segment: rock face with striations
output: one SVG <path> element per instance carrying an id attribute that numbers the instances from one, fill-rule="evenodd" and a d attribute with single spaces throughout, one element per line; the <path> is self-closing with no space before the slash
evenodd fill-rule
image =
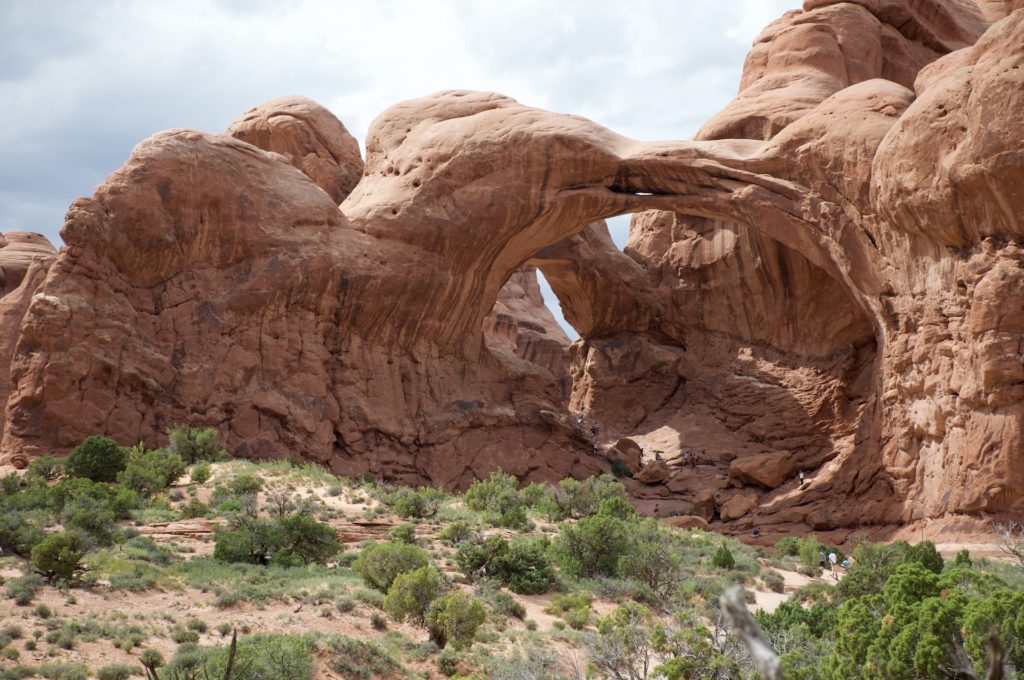
<path id="1" fill-rule="evenodd" d="M 527 480 L 606 470 L 609 462 L 571 423 L 570 408 L 602 423 L 602 437 L 631 437 L 645 450 L 665 455 L 633 491 L 650 499 L 678 495 L 707 517 L 710 490 L 723 520 L 829 528 L 957 513 L 1020 511 L 1024 496 L 1024 221 L 1024 9 L 1019 2 L 943 0 L 834 2 L 810 0 L 764 30 L 746 61 L 739 96 L 689 141 L 646 143 L 628 139 L 580 118 L 531 109 L 500 95 L 457 91 L 398 104 L 379 116 L 369 131 L 365 167 L 352 155 L 343 126 L 308 100 L 269 102 L 232 125 L 230 136 L 175 129 L 147 139 L 92 197 L 74 202 L 62 232 L 66 246 L 25 311 L 13 360 L 2 455 L 8 459 L 68 448 L 96 431 L 155 446 L 163 429 L 175 423 L 213 424 L 242 456 L 303 456 L 343 473 L 370 471 L 390 478 L 459 487 L 499 466 Z M 556 361 L 564 341 L 536 310 L 530 266 L 541 268 L 581 338 L 570 349 L 571 394 L 567 404 Z M 625 251 L 614 248 L 602 219 L 635 212 Z M 800 492 L 785 478 L 797 467 L 814 473 Z M 682 452 L 698 453 L 699 469 L 678 468 Z"/>

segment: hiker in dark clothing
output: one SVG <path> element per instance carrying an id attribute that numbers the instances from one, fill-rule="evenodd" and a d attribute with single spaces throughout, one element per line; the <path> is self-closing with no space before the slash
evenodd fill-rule
<path id="1" fill-rule="evenodd" d="M 662 456 L 660 451 L 656 451 L 655 454 L 655 459 L 656 461 L 660 461 L 662 460 Z"/>
<path id="2" fill-rule="evenodd" d="M 653 512 L 654 516 L 658 516 L 658 515 L 660 511 L 660 504 L 656 502 Z"/>
<path id="3" fill-rule="evenodd" d="M 599 427 L 597 423 L 595 421 L 591 426 L 590 430 L 593 436 L 597 437 L 599 431 Z"/>

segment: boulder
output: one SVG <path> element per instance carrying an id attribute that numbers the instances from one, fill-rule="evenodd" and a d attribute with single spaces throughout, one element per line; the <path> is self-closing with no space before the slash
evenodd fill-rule
<path id="1" fill-rule="evenodd" d="M 629 438 L 620 438 L 606 450 L 606 455 L 609 460 L 619 459 L 622 460 L 634 475 L 641 470 L 642 464 L 642 448 L 633 440 Z"/>
<path id="2" fill-rule="evenodd" d="M 776 488 L 793 478 L 796 470 L 792 454 L 787 451 L 774 451 L 751 456 L 746 456 L 734 459 L 730 464 L 730 476 L 742 484 L 755 484 L 771 489 Z"/>
<path id="3" fill-rule="evenodd" d="M 646 484 L 658 484 L 668 479 L 670 471 L 666 462 L 662 461 L 654 461 L 641 468 L 633 477 L 636 481 Z"/>
<path id="4" fill-rule="evenodd" d="M 719 516 L 724 521 L 728 521 L 740 518 L 744 516 L 756 505 L 758 496 L 754 493 L 745 493 L 737 493 L 728 498 L 719 508 Z"/>

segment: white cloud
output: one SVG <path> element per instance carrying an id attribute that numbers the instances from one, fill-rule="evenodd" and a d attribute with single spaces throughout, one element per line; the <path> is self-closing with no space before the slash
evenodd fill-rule
<path id="1" fill-rule="evenodd" d="M 42 232 L 56 242 L 65 210 L 75 196 L 87 194 L 123 162 L 136 142 L 164 128 L 189 126 L 217 132 L 248 107 L 280 94 L 303 94 L 329 106 L 360 140 L 376 115 L 391 104 L 442 89 L 459 88 L 499 91 L 530 105 L 587 116 L 624 134 L 647 139 L 687 137 L 735 94 L 743 59 L 757 32 L 800 0 L 636 0 L 629 2 L 570 0 L 349 0 L 184 0 L 172 3 L 6 0 L 0 7 L 0 99 L 5 105 L 0 131 L 0 231 L 25 229 Z"/>

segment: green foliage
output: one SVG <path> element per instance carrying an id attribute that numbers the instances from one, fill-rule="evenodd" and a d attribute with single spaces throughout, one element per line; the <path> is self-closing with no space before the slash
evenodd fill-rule
<path id="1" fill-rule="evenodd" d="M 97 671 L 96 676 L 97 680 L 128 680 L 131 676 L 140 675 L 138 667 L 125 664 L 112 664 L 101 667 Z"/>
<path id="2" fill-rule="evenodd" d="M 274 678 L 293 680 L 310 680 L 314 669 L 313 654 L 315 640 L 310 636 L 279 634 L 259 634 L 238 638 L 231 680 L 267 680 Z M 205 673 L 211 678 L 223 678 L 226 667 L 230 648 L 225 644 L 205 655 L 204 666 Z"/>
<path id="3" fill-rule="evenodd" d="M 115 442 L 107 437 L 95 435 L 88 438 L 72 450 L 65 462 L 65 469 L 68 476 L 85 478 L 99 482 L 114 482 L 119 472 L 124 469 L 127 461 L 127 453 Z"/>
<path id="4" fill-rule="evenodd" d="M 491 597 L 490 602 L 493 610 L 498 613 L 507 616 L 516 618 L 521 620 L 525 618 L 526 610 L 524 606 L 511 595 L 503 591 L 499 591 Z"/>
<path id="5" fill-rule="evenodd" d="M 635 509 L 629 501 L 624 498 L 615 496 L 602 501 L 598 509 L 597 515 L 603 517 L 613 517 L 625 521 L 631 521 L 637 519 L 638 515 Z"/>
<path id="6" fill-rule="evenodd" d="M 549 606 L 545 608 L 545 612 L 555 616 L 559 616 L 574 629 L 578 630 L 583 628 L 590 623 L 591 607 L 594 598 L 589 592 L 576 592 L 556 595 Z"/>
<path id="7" fill-rule="evenodd" d="M 738 657 L 734 652 L 737 644 L 727 636 L 723 637 L 709 630 L 702 613 L 692 608 L 687 608 L 676 612 L 670 621 L 664 623 L 658 622 L 651 626 L 649 638 L 645 639 L 637 630 L 646 627 L 647 623 L 641 612 L 628 619 L 620 617 L 619 624 L 629 636 L 622 641 L 633 644 L 620 644 L 609 652 L 610 659 L 642 658 L 641 653 L 653 651 L 661 661 L 653 670 L 652 676 L 680 680 L 695 678 L 742 678 L 750 677 L 741 667 Z M 806 680 L 807 676 L 787 674 L 787 678 Z"/>
<path id="8" fill-rule="evenodd" d="M 651 655 L 651 647 L 649 632 L 654 620 L 649 610 L 642 605 L 634 602 L 627 602 L 597 621 L 599 640 L 588 645 L 591 663 L 606 677 L 629 678 L 639 678 L 646 677 Z"/>
<path id="9" fill-rule="evenodd" d="M 547 555 L 549 544 L 545 537 L 518 537 L 509 542 L 501 536 L 492 536 L 485 541 L 477 543 L 465 543 L 456 551 L 455 559 L 462 572 L 472 579 L 483 575 L 496 579 L 514 592 L 521 594 L 536 594 L 546 592 L 554 581 L 555 575 Z"/>
<path id="10" fill-rule="evenodd" d="M 392 541 L 399 543 L 412 544 L 416 544 L 415 524 L 404 524 L 393 527 L 389 530 L 389 536 Z"/>
<path id="11" fill-rule="evenodd" d="M 629 536 L 629 547 L 619 560 L 617 573 L 624 578 L 633 579 L 647 586 L 656 598 L 668 598 L 683 578 L 683 563 L 674 535 L 659 522 L 650 518 L 633 524 Z"/>
<path id="12" fill-rule="evenodd" d="M 553 553 L 561 569 L 569 575 L 580 577 L 617 576 L 620 559 L 627 554 L 630 544 L 631 524 L 617 517 L 605 514 L 586 517 L 573 524 L 566 524 L 562 526 L 559 534 L 553 545 Z"/>
<path id="13" fill-rule="evenodd" d="M 727 546 L 724 541 L 723 541 L 712 557 L 711 563 L 715 567 L 721 569 L 732 569 L 735 565 L 735 558 Z"/>
<path id="14" fill-rule="evenodd" d="M 392 676 L 399 668 L 398 663 L 384 650 L 379 646 L 375 644 L 342 636 L 338 636 L 331 641 L 330 646 L 332 658 L 329 664 L 330 668 L 346 680 L 366 680 L 377 677 L 383 678 Z"/>
<path id="15" fill-rule="evenodd" d="M 783 593 L 785 590 L 785 581 L 783 576 L 777 572 L 768 570 L 761 574 L 761 578 L 765 585 L 770 590 L 777 593 Z"/>
<path id="16" fill-rule="evenodd" d="M 205 517 L 210 511 L 209 505 L 195 498 L 194 498 L 180 508 L 181 516 L 186 519 Z"/>
<path id="17" fill-rule="evenodd" d="M 618 477 L 632 477 L 632 472 L 626 462 L 620 458 L 614 458 L 611 462 L 611 471 L 613 476 Z"/>
<path id="18" fill-rule="evenodd" d="M 536 498 L 530 503 L 551 521 L 559 521 L 572 518 L 580 518 L 595 514 L 602 503 L 611 498 L 620 498 L 625 500 L 627 496 L 625 487 L 611 476 L 603 475 L 599 477 L 590 477 L 582 481 L 569 478 L 564 479 L 556 486 L 546 488 L 544 494 L 535 494 Z"/>
<path id="19" fill-rule="evenodd" d="M 389 493 L 385 493 L 381 495 L 382 502 L 393 510 L 399 516 L 405 518 L 415 518 L 419 519 L 433 517 L 439 509 L 442 503 L 447 497 L 443 491 L 434 487 L 423 486 L 415 489 L 407 487 L 397 487 Z"/>
<path id="20" fill-rule="evenodd" d="M 30 604 L 39 588 L 43 586 L 44 580 L 37 574 L 26 574 L 26 575 L 8 580 L 6 583 L 6 593 L 8 597 L 14 599 L 15 603 L 20 606 L 26 606 Z"/>
<path id="21" fill-rule="evenodd" d="M 966 548 L 962 548 L 955 556 L 952 568 L 959 568 L 966 567 L 968 568 L 973 566 L 973 562 L 970 556 L 970 551 Z"/>
<path id="22" fill-rule="evenodd" d="M 486 480 L 475 480 L 464 496 L 465 505 L 472 510 L 482 512 L 489 523 L 495 526 L 517 529 L 524 529 L 528 527 L 528 521 L 526 513 L 526 500 L 518 490 L 518 483 L 516 478 L 498 469 Z"/>
<path id="23" fill-rule="evenodd" d="M 50 661 L 41 665 L 38 670 L 38 674 L 49 680 L 86 680 L 88 676 L 88 669 L 84 664 L 55 661 Z"/>
<path id="24" fill-rule="evenodd" d="M 208 481 L 212 475 L 212 469 L 210 463 L 206 461 L 200 461 L 193 465 L 190 476 L 191 477 L 191 481 L 197 484 L 202 484 Z"/>
<path id="25" fill-rule="evenodd" d="M 227 484 L 227 488 L 230 493 L 235 496 L 240 496 L 253 495 L 259 493 L 263 487 L 263 481 L 260 477 L 250 474 L 241 474 L 234 478 Z"/>
<path id="26" fill-rule="evenodd" d="M 64 467 L 65 459 L 51 455 L 45 455 L 34 459 L 30 463 L 27 469 L 27 475 L 45 481 L 51 481 L 56 479 L 65 473 Z"/>
<path id="27" fill-rule="evenodd" d="M 304 514 L 293 514 L 270 520 L 248 519 L 240 523 L 236 529 L 221 528 L 216 531 L 214 557 L 225 562 L 241 562 L 260 565 L 273 564 L 288 566 L 304 565 L 316 562 L 323 563 L 333 557 L 342 547 L 334 531 L 330 526 Z"/>
<path id="28" fill-rule="evenodd" d="M 172 427 L 167 434 L 169 440 L 168 451 L 178 454 L 184 462 L 190 465 L 200 461 L 214 461 L 225 460 L 230 456 L 220 445 L 218 432 L 213 428 L 202 429 L 198 428 Z"/>
<path id="29" fill-rule="evenodd" d="M 440 573 L 432 567 L 426 566 L 396 576 L 384 600 L 383 607 L 390 617 L 398 621 L 410 620 L 414 623 L 422 624 L 430 605 L 438 595 L 441 583 Z"/>
<path id="30" fill-rule="evenodd" d="M 456 651 L 471 646 L 477 628 L 486 620 L 486 611 L 483 605 L 477 598 L 458 591 L 440 597 L 433 602 L 426 616 L 426 622 L 431 640 L 439 647 L 445 648 L 449 643 Z"/>
<path id="31" fill-rule="evenodd" d="M 791 536 L 787 536 L 780 539 L 775 545 L 776 556 L 796 556 L 799 554 L 800 546 L 800 542 L 798 538 Z"/>
<path id="32" fill-rule="evenodd" d="M 467 523 L 460 521 L 456 521 L 444 527 L 437 535 L 440 540 L 450 544 L 455 545 L 470 539 L 475 533 L 471 527 Z"/>
<path id="33" fill-rule="evenodd" d="M 372 543 L 362 549 L 351 568 L 362 577 L 368 585 L 384 593 L 388 592 L 397 576 L 427 566 L 429 560 L 426 552 L 417 546 L 397 543 Z"/>
<path id="34" fill-rule="evenodd" d="M 825 551 L 825 546 L 821 544 L 815 536 L 813 535 L 799 540 L 799 562 L 801 571 L 807 575 L 816 576 L 820 574 L 821 570 L 821 556 Z"/>
<path id="35" fill-rule="evenodd" d="M 31 552 L 31 560 L 33 567 L 47 578 L 55 580 L 69 580 L 77 569 L 83 555 L 82 544 L 79 538 L 73 534 L 65 532 L 60 532 L 49 535 L 33 548 Z"/>
<path id="36" fill-rule="evenodd" d="M 117 480 L 121 485 L 134 490 L 144 497 L 152 496 L 169 487 L 184 473 L 186 466 L 179 454 L 159 449 L 147 451 L 141 443 L 128 450 L 125 468 L 117 474 Z"/>

